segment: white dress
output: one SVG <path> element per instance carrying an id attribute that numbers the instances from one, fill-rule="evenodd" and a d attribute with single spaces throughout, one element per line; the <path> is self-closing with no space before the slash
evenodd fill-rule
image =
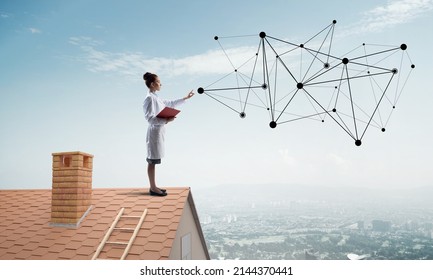
<path id="1" fill-rule="evenodd" d="M 147 148 L 147 159 L 160 159 L 164 157 L 164 143 L 165 129 L 166 119 L 155 117 L 166 107 L 170 107 L 174 108 L 184 103 L 185 101 L 184 99 L 172 100 L 163 100 L 158 97 L 158 95 L 149 91 L 143 103 L 143 109 L 145 117 L 149 124 L 147 132 L 146 140 Z"/>

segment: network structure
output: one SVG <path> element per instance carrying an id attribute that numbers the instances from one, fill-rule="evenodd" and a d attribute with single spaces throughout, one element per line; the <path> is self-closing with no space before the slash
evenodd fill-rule
<path id="1" fill-rule="evenodd" d="M 329 118 L 333 121 L 354 140 L 356 146 L 360 146 L 368 128 L 373 127 L 385 132 L 387 125 L 412 71 L 415 67 L 410 58 L 405 44 L 394 46 L 363 43 L 342 55 L 333 55 L 336 50 L 334 34 L 336 19 L 334 21 L 312 37 L 302 43 L 294 43 L 271 36 L 264 32 L 258 33 L 259 41 L 257 48 L 247 49 L 240 54 L 231 52 L 223 46 L 222 41 L 235 39 L 239 40 L 258 35 L 220 37 L 213 37 L 218 43 L 231 71 L 206 87 L 199 87 L 197 93 L 206 95 L 236 113 L 242 118 L 247 117 L 247 110 L 251 107 L 265 109 L 269 118 L 269 126 L 273 129 L 290 122 L 304 120 L 324 121 Z"/>

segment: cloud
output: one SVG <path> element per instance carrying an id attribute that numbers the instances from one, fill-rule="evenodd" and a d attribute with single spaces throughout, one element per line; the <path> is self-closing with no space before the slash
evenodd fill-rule
<path id="1" fill-rule="evenodd" d="M 88 37 L 69 37 L 69 43 L 78 47 L 82 50 L 82 54 L 78 58 L 80 61 L 85 63 L 89 71 L 120 74 L 129 77 L 135 77 L 142 74 L 145 71 L 155 72 L 168 76 L 195 75 L 226 74 L 233 70 L 224 54 L 219 49 L 206 51 L 205 53 L 178 58 L 154 57 L 149 57 L 140 52 L 112 52 L 102 50 L 104 42 Z M 251 53 L 255 53 L 255 47 L 240 47 L 236 48 L 226 49 L 226 52 L 235 65 L 248 59 Z M 220 63 L 225 60 L 228 63 Z"/>
<path id="2" fill-rule="evenodd" d="M 386 5 L 376 7 L 362 14 L 362 19 L 359 21 L 343 29 L 339 32 L 339 36 L 344 36 L 365 33 L 380 32 L 391 27 L 412 21 L 423 14 L 430 12 L 433 8 L 433 0 L 389 0 Z"/>
<path id="3" fill-rule="evenodd" d="M 0 17 L 5 19 L 10 17 L 8 16 L 10 15 L 5 14 L 0 14 Z"/>
<path id="4" fill-rule="evenodd" d="M 233 69 L 225 54 L 218 48 L 209 50 L 203 53 L 184 57 L 173 58 L 165 57 L 149 57 L 141 52 L 115 52 L 104 50 L 104 42 L 96 40 L 90 37 L 72 37 L 68 39 L 70 43 L 80 48 L 82 52 L 77 59 L 84 63 L 89 71 L 101 73 L 120 75 L 134 79 L 145 71 L 155 72 L 168 77 L 185 75 L 188 76 L 225 75 L 233 71 Z M 433 10 L 433 0 L 390 0 L 385 5 L 377 6 L 370 10 L 363 13 L 361 20 L 349 26 L 341 28 L 336 35 L 342 37 L 355 34 L 377 32 L 411 21 L 425 13 Z M 231 62 L 237 67 L 247 60 L 251 59 L 251 54 L 255 54 L 257 46 L 246 46 L 234 47 L 225 49 L 226 54 L 230 57 Z M 37 28 L 31 28 L 31 33 L 41 33 Z M 292 64 L 296 69 L 296 59 Z"/>
<path id="5" fill-rule="evenodd" d="M 42 31 L 36 28 L 31 27 L 30 29 L 29 27 L 29 31 L 33 34 L 37 34 L 42 33 Z"/>

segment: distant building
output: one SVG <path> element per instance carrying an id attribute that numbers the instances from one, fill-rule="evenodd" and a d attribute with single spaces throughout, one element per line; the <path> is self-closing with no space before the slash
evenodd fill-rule
<path id="1" fill-rule="evenodd" d="M 309 253 L 306 249 L 305 252 L 305 260 L 318 260 L 319 257 L 312 253 Z"/>
<path id="2" fill-rule="evenodd" d="M 391 222 L 387 221 L 379 220 L 373 220 L 372 223 L 372 229 L 373 231 L 386 232 L 390 231 L 391 227 Z"/>

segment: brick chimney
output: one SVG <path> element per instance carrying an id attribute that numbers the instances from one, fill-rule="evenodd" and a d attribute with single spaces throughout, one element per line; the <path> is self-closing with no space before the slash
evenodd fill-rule
<path id="1" fill-rule="evenodd" d="M 55 226 L 74 227 L 78 227 L 80 223 L 91 209 L 92 193 L 92 181 L 93 155 L 77 151 L 73 152 L 53 153 L 53 171 L 52 186 L 51 221 L 50 225 Z"/>

